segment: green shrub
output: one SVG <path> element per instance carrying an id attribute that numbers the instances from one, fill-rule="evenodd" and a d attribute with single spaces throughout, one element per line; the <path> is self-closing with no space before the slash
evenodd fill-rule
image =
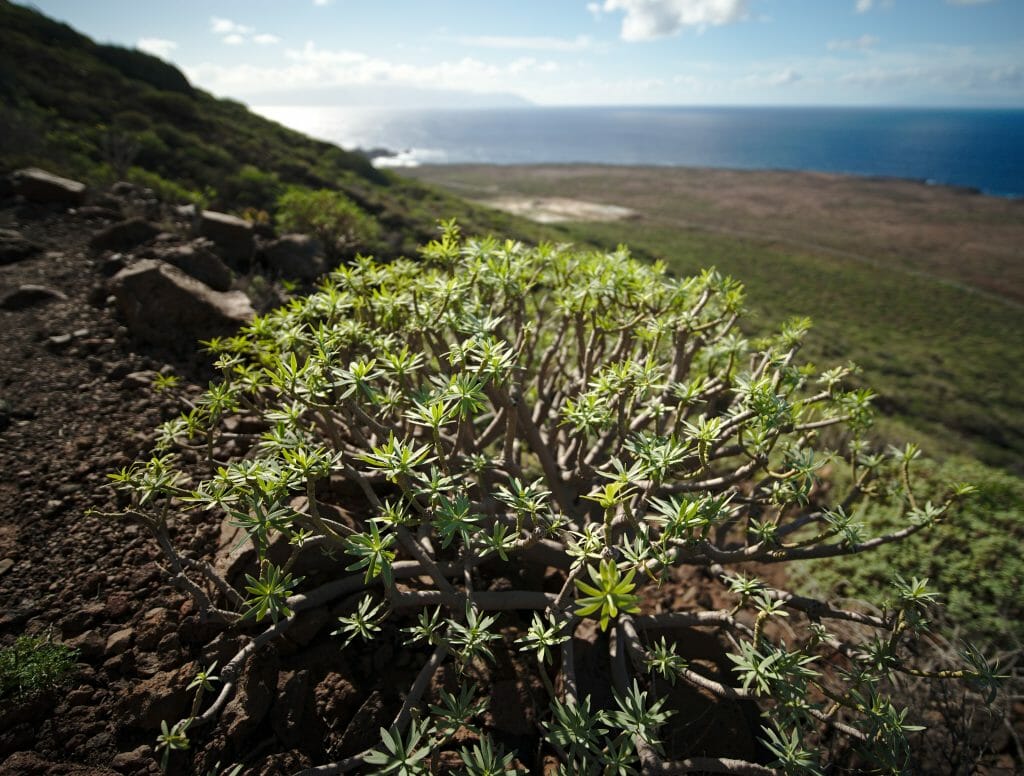
<path id="1" fill-rule="evenodd" d="M 164 91 L 158 91 L 150 89 L 141 93 L 141 100 L 146 107 L 160 115 L 162 119 L 166 120 L 189 123 L 198 118 L 198 108 L 195 100 L 183 93 Z"/>
<path id="2" fill-rule="evenodd" d="M 159 198 L 167 202 L 183 202 L 194 203 L 198 205 L 204 205 L 207 197 L 204 193 L 190 190 L 170 180 L 164 178 L 158 174 L 140 167 L 132 167 L 128 170 L 127 179 L 131 182 L 153 189 Z"/>
<path id="3" fill-rule="evenodd" d="M 277 203 L 277 225 L 284 232 L 302 232 L 312 234 L 320 240 L 329 259 L 336 261 L 344 257 L 354 249 L 376 235 L 377 223 L 342 193 L 325 189 L 314 191 L 293 186 L 281 196 Z"/>
<path id="4" fill-rule="evenodd" d="M 146 130 L 152 128 L 152 123 L 149 116 L 136 110 L 125 110 L 114 115 L 111 125 L 124 131 L 132 132 Z"/>
<path id="5" fill-rule="evenodd" d="M 76 651 L 45 637 L 19 636 L 12 646 L 0 649 L 0 699 L 20 698 L 58 686 L 67 679 L 75 668 Z"/>
<path id="6" fill-rule="evenodd" d="M 770 581 L 772 565 L 859 554 L 918 533 L 946 518 L 966 488 L 950 488 L 939 501 L 921 502 L 911 490 L 915 448 L 880 453 L 862 441 L 871 419 L 871 392 L 843 388 L 848 367 L 819 372 L 796 359 L 807 321 L 787 322 L 775 336 L 751 343 L 738 332 L 744 292 L 737 282 L 712 271 L 681 279 L 633 260 L 624 247 L 611 254 L 462 237 L 453 223 L 422 251 L 422 262 L 358 260 L 333 272 L 316 293 L 257 319 L 237 336 L 209 343 L 224 377 L 179 418 L 159 427 L 155 455 L 113 475 L 133 499 L 128 514 L 155 534 L 177 581 L 206 615 L 240 629 L 252 620 L 268 626 L 220 669 L 216 697 L 204 706 L 200 690 L 191 716 L 164 731 L 163 745 L 181 747 L 225 708 L 242 664 L 312 608 L 335 604 L 340 649 L 402 631 L 426 662 L 378 744 L 344 763 L 374 765 L 382 772 L 425 773 L 461 726 L 477 731 L 478 744 L 458 754 L 474 772 L 503 772 L 511 761 L 479 723 L 488 696 L 467 679 L 458 695 L 428 689 L 438 668 L 449 662 L 465 677 L 486 677 L 500 647 L 530 659 L 550 703 L 538 713 L 537 748 L 560 758 L 560 773 L 637 772 L 814 773 L 840 740 L 877 767 L 898 771 L 910 763 L 906 739 L 922 709 L 909 718 L 884 692 L 892 676 L 965 677 L 988 688 L 994 672 L 977 650 L 963 649 L 963 663 L 930 671 L 910 664 L 925 648 L 933 596 L 924 579 L 897 579 L 886 607 L 876 612 L 794 595 Z M 677 739 L 668 749 L 662 729 L 675 711 L 667 685 L 677 681 L 715 698 L 755 703 L 762 713 L 761 763 Z M 173 548 L 167 520 L 186 510 L 224 510 L 255 550 L 258 566 L 237 586 Z M 658 586 L 688 568 L 700 570 L 725 604 L 657 612 Z M 727 650 L 733 668 L 714 669 L 675 650 L 693 627 L 711 628 Z M 593 696 L 580 691 L 574 635 L 583 618 L 594 618 L 599 635 L 590 650 L 591 683 L 609 675 L 611 688 Z M 892 494 L 899 528 L 876 536 L 854 516 L 878 494 Z M 338 571 L 303 578 L 295 569 L 302 557 L 323 550 Z M 239 429 L 257 427 L 231 462 L 215 458 L 221 443 L 240 444 Z M 830 465 L 848 467 L 850 487 L 830 490 L 823 478 Z M 178 453 L 207 460 L 202 475 L 180 465 Z M 271 558 L 270 545 L 290 545 L 288 560 Z M 841 443 L 837 450 L 821 441 L 824 428 Z"/>
<path id="7" fill-rule="evenodd" d="M 150 169 L 158 169 L 173 163 L 173 156 L 164 142 L 154 130 L 148 129 L 131 134 L 131 139 L 134 143 L 136 150 L 136 156 L 139 166 Z"/>
<path id="8" fill-rule="evenodd" d="M 235 210 L 249 207 L 263 209 L 272 207 L 278 199 L 283 188 L 279 177 L 276 173 L 264 171 L 253 165 L 244 165 L 237 173 L 227 178 L 219 188 L 222 198 L 231 204 Z"/>

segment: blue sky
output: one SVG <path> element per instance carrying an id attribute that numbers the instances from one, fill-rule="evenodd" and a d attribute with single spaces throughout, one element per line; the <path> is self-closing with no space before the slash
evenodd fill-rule
<path id="1" fill-rule="evenodd" d="M 424 106 L 444 102 L 484 103 L 490 95 L 512 95 L 542 105 L 875 105 L 1024 107 L 1024 0 L 552 0 L 177 0 L 168 3 L 133 0 L 35 0 L 34 6 L 101 41 L 139 47 L 176 63 L 200 88 L 252 104 L 374 103 Z"/>

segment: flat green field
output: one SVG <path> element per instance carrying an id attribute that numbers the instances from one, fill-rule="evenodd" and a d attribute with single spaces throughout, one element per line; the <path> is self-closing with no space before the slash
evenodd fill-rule
<path id="1" fill-rule="evenodd" d="M 435 166 L 402 171 L 467 198 L 548 222 L 537 227 L 537 236 L 610 247 L 625 242 L 636 255 L 664 259 L 673 272 L 689 273 L 710 265 L 745 282 L 755 326 L 768 328 L 793 315 L 810 316 L 816 325 L 809 339 L 809 355 L 823 364 L 853 360 L 864 368 L 864 381 L 881 394 L 879 405 L 886 416 L 880 428 L 888 437 L 918 439 L 933 454 L 963 453 L 1017 473 L 1024 473 L 1024 203 L 907 181 L 786 172 L 753 172 L 675 168 L 572 166 Z"/>

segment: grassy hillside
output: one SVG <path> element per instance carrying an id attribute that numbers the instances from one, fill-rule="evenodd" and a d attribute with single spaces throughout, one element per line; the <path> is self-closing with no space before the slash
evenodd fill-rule
<path id="1" fill-rule="evenodd" d="M 564 240 L 596 242 L 609 248 L 623 242 L 640 255 L 663 259 L 677 272 L 690 273 L 712 264 L 746 283 L 749 302 L 765 329 L 792 315 L 810 316 L 816 325 L 809 343 L 812 357 L 826 363 L 851 359 L 863 367 L 866 382 L 880 393 L 880 406 L 887 417 L 882 429 L 893 439 L 917 438 L 934 454 L 966 453 L 1019 474 L 1024 471 L 1024 372 L 1016 366 L 1024 361 L 1024 247 L 1024 204 L 904 182 L 792 173 L 609 167 L 525 167 L 447 166 L 412 170 L 410 174 L 480 201 L 516 194 L 527 198 L 565 196 L 634 209 L 635 218 L 607 223 L 569 223 L 558 226 Z"/>
<path id="2" fill-rule="evenodd" d="M 239 212 L 247 208 L 270 211 L 277 197 L 290 185 L 342 190 L 382 225 L 377 243 L 366 247 L 384 256 L 410 252 L 433 235 L 436 219 L 458 215 L 468 228 L 482 231 L 500 229 L 517 235 L 534 231 L 527 223 L 477 208 L 439 191 L 375 169 L 365 157 L 308 137 L 251 113 L 243 104 L 214 97 L 192 86 L 177 68 L 141 51 L 96 43 L 67 26 L 27 8 L 0 0 L 0 172 L 31 164 L 101 185 L 126 178 L 152 187 L 168 199 L 193 200 L 215 208 Z"/>

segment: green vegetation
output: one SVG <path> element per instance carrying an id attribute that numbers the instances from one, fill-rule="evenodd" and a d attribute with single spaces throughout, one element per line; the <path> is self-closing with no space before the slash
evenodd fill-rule
<path id="1" fill-rule="evenodd" d="M 24 635 L 17 638 L 11 646 L 0 649 L 0 700 L 19 699 L 56 687 L 65 681 L 73 672 L 75 667 L 76 651 L 47 637 L 35 637 Z"/>
<path id="2" fill-rule="evenodd" d="M 396 773 L 423 774 L 454 731 L 481 715 L 487 696 L 472 688 L 458 697 L 441 692 L 422 710 L 434 674 L 449 660 L 463 676 L 495 662 L 496 644 L 535 656 L 537 676 L 550 695 L 539 729 L 566 773 L 676 767 L 689 751 L 670 751 L 663 732 L 673 713 L 654 674 L 729 700 L 745 699 L 761 709 L 764 763 L 731 760 L 720 773 L 817 773 L 822 756 L 897 770 L 916 767 L 906 740 L 928 708 L 900 709 L 887 694 L 893 677 L 909 675 L 992 687 L 996 673 L 979 651 L 966 645 L 953 666 L 927 650 L 935 594 L 924 579 L 896 577 L 884 608 L 872 612 L 789 593 L 758 569 L 863 554 L 925 533 L 956 515 L 967 485 L 937 482 L 928 501 L 915 488 L 916 448 L 880 450 L 870 442 L 873 393 L 847 384 L 851 368 L 818 369 L 797 359 L 808 323 L 798 319 L 763 337 L 748 340 L 738 327 L 745 305 L 742 285 L 712 270 L 682 278 L 632 258 L 623 246 L 611 252 L 463 237 L 451 221 L 416 261 L 359 259 L 334 271 L 316 292 L 256 320 L 235 337 L 210 343 L 223 377 L 182 416 L 159 427 L 155 454 L 112 476 L 132 501 L 125 515 L 150 529 L 199 609 L 230 627 L 265 622 L 257 645 L 283 635 L 305 610 L 347 597 L 351 611 L 337 619 L 345 650 L 403 625 L 407 646 L 430 655 L 380 743 L 353 759 Z M 219 507 L 245 530 L 259 569 L 239 587 L 177 554 L 167 526 L 172 516 Z M 730 602 L 723 607 L 645 615 L 641 600 L 686 567 L 702 569 Z M 578 688 L 572 635 L 585 616 L 598 619 L 615 708 L 605 708 Z M 731 672 L 690 664 L 662 635 L 696 625 L 715 628 L 730 645 Z M 217 719 L 251 650 L 247 645 L 219 671 L 225 688 L 210 706 L 165 729 L 159 742 L 166 752 L 188 748 L 191 732 Z M 212 458 L 228 415 L 243 415 L 253 454 L 229 463 Z M 344 480 L 364 496 L 349 525 L 338 523 L 328 483 Z M 304 551 L 344 557 L 335 574 L 308 580 L 294 573 Z M 505 756 L 485 734 L 467 760 L 504 767 Z M 492 569 L 518 568 L 523 587 L 490 587 Z M 857 517 L 879 502 L 893 523 L 880 532 Z M 529 568 L 558 568 L 557 592 L 543 590 Z M 279 534 L 293 547 L 287 562 L 274 562 L 268 548 Z M 206 456 L 206 473 L 191 478 L 178 455 Z"/>
<path id="3" fill-rule="evenodd" d="M 487 661 L 511 617 L 471 585 L 486 563 L 523 563 L 546 548 L 565 561 L 560 595 L 521 590 L 513 608 L 545 612 L 520 629 L 516 645 L 537 658 L 539 677 L 553 692 L 544 727 L 549 747 L 573 760 L 627 770 L 639 758 L 684 755 L 658 749 L 662 712 L 653 675 L 755 700 L 772 719 L 761 742 L 782 767 L 810 769 L 822 735 L 879 756 L 898 755 L 908 723 L 889 702 L 872 703 L 913 645 L 914 632 L 937 626 L 1010 651 L 1020 644 L 1024 487 L 1018 477 L 1024 446 L 1024 331 L 1011 270 L 1002 295 L 991 258 L 963 263 L 958 253 L 884 247 L 885 235 L 822 224 L 804 243 L 764 232 L 772 225 L 646 181 L 589 181 L 643 214 L 633 222 L 537 226 L 373 168 L 363 157 L 305 137 L 192 87 L 176 68 L 142 52 L 99 44 L 28 9 L 0 1 L 0 172 L 30 164 L 101 185 L 127 177 L 164 197 L 273 220 L 283 228 L 316 231 L 343 258 L 355 244 L 381 258 L 338 269 L 314 295 L 257 320 L 246 332 L 215 345 L 226 380 L 187 416 L 161 429 L 161 453 L 118 476 L 140 499 L 135 516 L 166 540 L 166 514 L 141 509 L 173 498 L 227 509 L 249 531 L 261 568 L 236 589 L 217 579 L 212 600 L 196 585 L 199 607 L 228 622 L 276 620 L 283 630 L 325 593 L 265 554 L 271 537 L 286 535 L 298 553 L 323 546 L 345 557 L 347 590 L 368 589 L 334 631 L 350 646 L 378 638 L 398 595 L 420 614 L 404 618 L 410 641 L 461 667 Z M 721 625 L 735 639 L 734 674 L 709 677 L 692 667 L 633 610 L 668 568 L 709 564 L 738 607 Z M 826 670 L 820 656 L 834 634 L 807 623 L 808 601 L 721 565 L 801 559 L 811 548 L 832 548 L 786 568 L 803 590 L 875 600 L 896 579 L 897 593 L 879 613 L 835 609 L 882 636 L 853 644 L 846 680 Z M 592 710 L 585 698 L 554 697 L 550 674 L 561 657 L 563 668 L 576 618 L 594 616 L 606 636 L 628 644 L 637 683 L 615 676 L 617 709 Z M 447 725 L 480 717 L 479 697 L 458 708 L 409 728 L 416 692 L 366 761 L 416 773 L 422 748 L 453 747 Z M 181 445 L 200 455 L 226 415 L 241 410 L 264 422 L 252 460 L 227 465 L 201 482 L 187 482 L 171 452 Z M 375 512 L 350 534 L 318 512 L 318 491 L 332 476 L 356 482 Z M 598 252 L 460 239 L 453 230 L 409 262 L 432 231 L 436 213 L 456 214 L 469 233 L 501 232 L 532 243 L 574 241 Z M 191 732 L 216 718 L 226 697 L 201 710 L 215 677 L 199 685 L 191 717 L 165 728 L 158 744 L 165 758 L 188 748 Z M 817 370 L 786 359 L 806 327 L 777 321 L 811 314 L 817 327 L 802 353 L 820 364 L 859 362 L 868 378 L 841 368 L 812 389 Z M 472 772 L 507 768 L 509 756 L 486 735 L 460 754 Z M 837 735 L 805 703 L 804 689 L 837 695 Z M 968 208 L 963 217 L 1012 238 L 1013 217 Z M 557 178 L 529 184 L 528 194 L 587 196 Z M 667 344 L 681 331 L 693 348 L 682 368 Z M 935 619 L 925 577 L 948 606 L 949 620 Z M 938 463 L 916 459 L 902 443 L 918 437 Z M 955 481 L 971 481 L 979 489 L 954 509 Z M 967 650 L 968 674 L 987 675 L 981 653 Z M 876 547 L 871 537 L 905 534 L 906 541 Z M 723 274 L 745 277 L 750 287 L 743 295 Z M 781 643 L 785 617 L 801 636 Z M 649 267 L 616 248 L 624 238 Z M 852 255 L 864 239 L 876 261 Z M 867 425 L 869 404 L 883 410 L 876 425 Z M 237 660 L 221 671 L 230 684 L 241 665 Z M 306 507 L 291 507 L 295 490 L 306 491 Z M 570 669 L 560 685 L 574 693 Z"/>
<path id="4" fill-rule="evenodd" d="M 878 552 L 858 559 L 836 558 L 815 568 L 794 573 L 802 585 L 838 593 L 849 598 L 869 598 L 896 574 L 926 576 L 945 601 L 945 631 L 1013 651 L 1024 641 L 1024 604 L 1019 593 L 1024 586 L 1024 561 L 1019 550 L 1024 543 L 1024 481 L 965 458 L 953 457 L 940 464 L 924 461 L 917 469 L 917 495 L 920 501 L 937 503 L 949 481 L 969 481 L 976 489 L 962 504 L 955 517 L 926 534 L 915 536 L 897 546 L 880 548 Z M 888 493 L 856 517 L 872 533 L 896 528 L 893 518 L 897 505 Z"/>
<path id="5" fill-rule="evenodd" d="M 277 225 L 282 232 L 301 232 L 314 235 L 324 247 L 328 259 L 335 264 L 348 256 L 351 250 L 368 242 L 377 232 L 376 223 L 361 211 L 358 206 L 342 193 L 324 189 L 313 191 L 291 187 L 277 202 Z"/>
<path id="6" fill-rule="evenodd" d="M 1024 285 L 1013 283 L 1021 242 L 1003 234 L 1024 228 L 1024 218 L 1011 203 L 938 199 L 933 206 L 888 204 L 877 183 L 852 181 L 837 191 L 816 192 L 835 199 L 837 212 L 813 210 L 805 216 L 791 214 L 809 195 L 765 189 L 787 200 L 773 211 L 783 223 L 772 226 L 767 216 L 747 218 L 742 181 L 733 184 L 730 171 L 585 168 L 560 169 L 460 167 L 413 170 L 412 174 L 465 195 L 544 197 L 568 195 L 637 209 L 638 217 L 612 223 L 569 223 L 553 227 L 558 239 L 598 245 L 609 251 L 623 240 L 642 258 L 666 261 L 670 271 L 684 276 L 708 265 L 746 280 L 751 317 L 744 329 L 750 334 L 765 333 L 774 321 L 795 315 L 812 317 L 816 334 L 808 343 L 807 355 L 814 360 L 852 359 L 865 369 L 880 397 L 880 441 L 898 444 L 908 438 L 919 439 L 930 455 L 965 454 L 1024 475 L 1024 371 L 1012 366 L 1024 362 L 1024 315 L 1017 299 L 1024 298 Z M 992 253 L 1004 256 L 1001 270 L 991 266 L 993 283 L 1005 276 L 1003 298 L 967 283 L 987 255 L 958 249 L 961 241 L 993 240 Z M 980 226 L 951 240 L 952 246 L 922 246 L 915 237 L 941 219 L 960 227 L 972 217 Z M 907 233 L 899 244 L 885 247 L 872 221 L 879 198 L 886 206 L 887 234 L 895 234 L 895 222 Z M 845 224 L 844 202 L 865 202 L 856 212 L 860 232 Z M 718 201 L 714 190 L 732 185 L 734 200 Z M 756 192 L 768 173 L 749 173 L 749 187 Z M 814 184 L 795 175 L 785 179 L 795 186 Z M 812 244 L 832 235 L 827 245 Z"/>
<path id="7" fill-rule="evenodd" d="M 966 293 L 936 279 L 891 277 L 888 283 L 873 268 L 840 259 L 759 244 L 736 238 L 648 225 L 641 228 L 619 228 L 644 256 L 671 256 L 670 267 L 682 275 L 708 263 L 748 279 L 750 305 L 756 316 L 748 331 L 759 333 L 776 317 L 803 313 L 816 322 L 816 335 L 807 353 L 816 360 L 852 358 L 871 374 L 885 414 L 896 422 L 881 426 L 887 441 L 895 443 L 909 434 L 926 437 L 928 449 L 936 454 L 967 452 L 996 465 L 1018 466 L 1024 447 L 1024 376 L 1005 365 L 1024 360 L 1024 327 L 1019 309 Z M 575 239 L 585 235 L 599 244 L 614 245 L 616 225 L 587 225 L 566 228 L 566 238 Z"/>
<path id="8" fill-rule="evenodd" d="M 413 253 L 417 245 L 430 238 L 437 212 L 456 213 L 468 226 L 482 230 L 500 228 L 520 237 L 533 237 L 536 230 L 523 221 L 493 214 L 434 189 L 375 169 L 364 156 L 312 139 L 252 113 L 241 103 L 215 98 L 191 86 L 175 67 L 147 53 L 98 43 L 30 9 L 0 0 L 0 174 L 30 164 L 101 186 L 123 178 L 148 186 L 170 201 L 192 201 L 211 208 L 241 213 L 248 208 L 273 214 L 278 198 L 290 187 L 341 192 L 380 225 L 366 249 L 387 257 Z"/>

